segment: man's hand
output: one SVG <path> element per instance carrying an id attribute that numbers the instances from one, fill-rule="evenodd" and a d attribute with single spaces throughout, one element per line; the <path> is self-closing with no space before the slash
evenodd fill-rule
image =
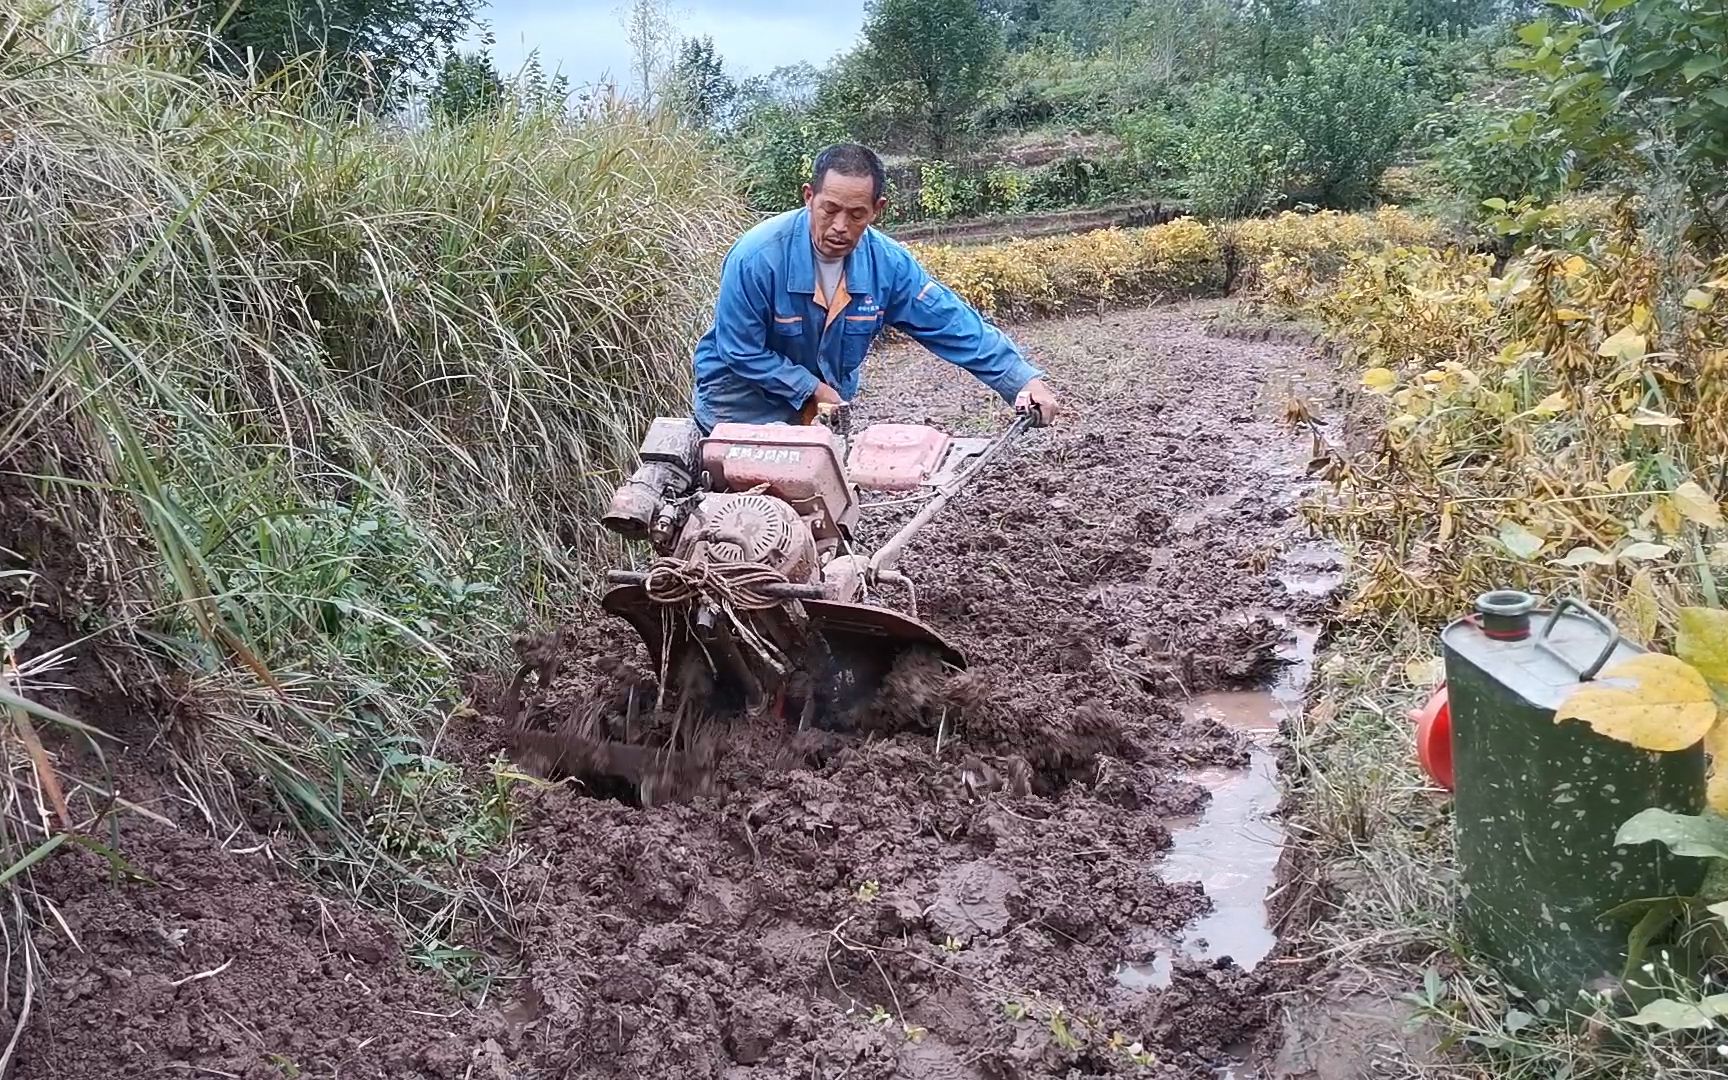
<path id="1" fill-rule="evenodd" d="M 1058 412 L 1058 403 L 1055 394 L 1042 379 L 1033 379 L 1025 385 L 1016 397 L 1014 404 L 1015 410 L 1030 409 L 1034 418 L 1034 426 L 1047 426 L 1054 423 Z"/>
<path id="2" fill-rule="evenodd" d="M 838 406 L 846 403 L 837 391 L 825 383 L 819 382 L 809 401 L 819 405 L 826 404 Z"/>

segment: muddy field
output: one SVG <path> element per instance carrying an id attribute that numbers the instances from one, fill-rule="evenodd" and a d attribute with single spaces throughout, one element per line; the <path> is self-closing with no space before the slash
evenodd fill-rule
<path id="1" fill-rule="evenodd" d="M 1044 323 L 1016 335 L 1047 366 L 1069 409 L 1060 428 L 1032 433 L 911 546 L 902 564 L 919 584 L 921 616 L 967 652 L 971 669 L 909 703 L 895 733 L 866 738 L 746 732 L 718 760 L 708 792 L 645 807 L 630 786 L 564 783 L 522 795 L 514 847 L 479 870 L 510 912 L 522 975 L 479 1005 L 461 1002 L 437 977 L 409 971 L 400 948 L 372 920 L 296 886 L 258 838 L 212 839 L 130 818 L 121 841 L 134 865 L 157 884 L 114 884 L 98 859 L 52 859 L 37 875 L 65 927 L 39 939 L 50 987 L 18 1052 L 21 1077 L 147 1076 L 916 1078 L 1250 1075 L 1274 1048 L 1273 995 L 1285 980 L 1259 904 L 1218 919 L 1231 874 L 1211 875 L 1213 850 L 1181 840 L 1206 826 L 1209 802 L 1243 802 L 1237 782 L 1265 769 L 1258 698 L 1234 693 L 1293 683 L 1284 669 L 1321 605 L 1327 558 L 1302 543 L 1292 509 L 1311 444 L 1284 416 L 1292 394 L 1326 401 L 1320 361 L 1300 348 L 1208 337 L 1198 312 L 1166 309 Z M 646 657 L 622 623 L 569 626 L 553 687 L 529 701 L 535 725 L 581 724 L 622 709 L 649 678 Z M 901 345 L 874 359 L 861 419 L 913 420 L 980 435 L 1007 421 L 1007 411 L 966 375 Z M 506 744 L 497 673 L 475 679 L 480 715 L 454 734 L 476 760 Z"/>

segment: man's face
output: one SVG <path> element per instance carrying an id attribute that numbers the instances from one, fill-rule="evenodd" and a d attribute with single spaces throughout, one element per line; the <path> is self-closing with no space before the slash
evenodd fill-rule
<path id="1" fill-rule="evenodd" d="M 819 254 L 829 259 L 844 258 L 857 246 L 865 231 L 880 215 L 887 200 L 874 197 L 871 177 L 853 177 L 830 170 L 823 178 L 820 192 L 807 183 L 803 189 L 803 196 L 810 213 L 812 243 Z"/>

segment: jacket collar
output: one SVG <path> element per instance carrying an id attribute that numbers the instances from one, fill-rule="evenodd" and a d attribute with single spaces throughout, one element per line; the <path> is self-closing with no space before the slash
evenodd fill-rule
<path id="1" fill-rule="evenodd" d="M 789 292 L 814 296 L 816 291 L 815 252 L 810 237 L 810 217 L 808 208 L 801 208 L 792 214 L 787 239 L 787 288 Z M 875 227 L 870 227 L 853 252 L 847 257 L 844 268 L 847 291 L 854 297 L 874 296 L 876 251 L 881 241 Z"/>

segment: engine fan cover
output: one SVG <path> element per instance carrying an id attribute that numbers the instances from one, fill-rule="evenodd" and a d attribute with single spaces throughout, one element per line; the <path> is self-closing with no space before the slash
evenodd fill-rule
<path id="1" fill-rule="evenodd" d="M 685 543 L 679 546 L 686 552 L 698 542 L 706 543 L 705 556 L 716 561 L 757 563 L 778 570 L 790 581 L 804 583 L 813 580 L 818 564 L 815 541 L 808 524 L 785 502 L 764 494 L 715 493 L 704 497 L 686 527 Z"/>

